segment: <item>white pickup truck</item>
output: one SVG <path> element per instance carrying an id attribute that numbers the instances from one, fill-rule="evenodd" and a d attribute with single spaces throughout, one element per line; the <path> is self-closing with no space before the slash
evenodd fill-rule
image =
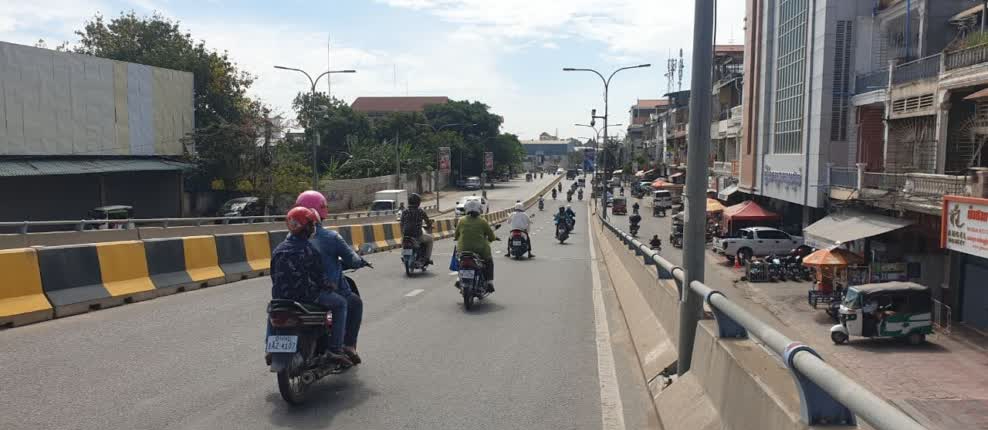
<path id="1" fill-rule="evenodd" d="M 794 249 L 801 247 L 804 242 L 802 237 L 790 235 L 778 229 L 765 227 L 752 227 L 739 230 L 737 237 L 718 238 L 714 241 L 713 248 L 714 252 L 725 255 L 729 260 L 739 256 L 743 262 L 754 256 L 763 256 L 771 254 L 787 254 Z"/>

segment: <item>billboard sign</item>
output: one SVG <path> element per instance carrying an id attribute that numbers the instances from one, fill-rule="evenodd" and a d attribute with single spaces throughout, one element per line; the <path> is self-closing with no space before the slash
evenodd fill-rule
<path id="1" fill-rule="evenodd" d="M 493 171 L 494 169 L 494 160 L 493 153 L 491 152 L 485 152 L 484 155 L 484 170 L 487 171 Z"/>
<path id="2" fill-rule="evenodd" d="M 451 170 L 451 164 L 450 147 L 439 147 L 439 158 L 438 167 L 440 172 L 444 174 L 449 174 Z"/>
<path id="3" fill-rule="evenodd" d="M 988 259 L 988 199 L 954 196 L 945 196 L 941 221 L 942 225 L 941 238 L 941 244 L 944 248 Z"/>

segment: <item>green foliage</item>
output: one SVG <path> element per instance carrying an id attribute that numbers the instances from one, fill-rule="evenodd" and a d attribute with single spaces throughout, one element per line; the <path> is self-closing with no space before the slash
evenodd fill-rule
<path id="1" fill-rule="evenodd" d="M 972 32 L 965 37 L 962 41 L 959 48 L 960 49 L 970 48 L 971 47 L 988 43 L 988 32 Z"/>
<path id="2" fill-rule="evenodd" d="M 353 111 L 344 101 L 333 98 L 322 92 L 313 93 L 299 93 L 293 101 L 293 108 L 296 112 L 298 124 L 306 129 L 306 144 L 311 145 L 314 139 L 314 134 L 318 129 L 320 140 L 318 155 L 320 169 L 327 169 L 330 164 L 342 162 L 346 157 L 348 142 L 367 140 L 372 134 L 371 123 L 363 113 Z"/>

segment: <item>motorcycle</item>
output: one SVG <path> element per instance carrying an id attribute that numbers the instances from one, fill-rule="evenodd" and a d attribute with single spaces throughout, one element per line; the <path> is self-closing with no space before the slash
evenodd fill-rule
<path id="1" fill-rule="evenodd" d="M 304 402 L 308 390 L 315 382 L 324 377 L 345 372 L 350 368 L 327 357 L 329 338 L 333 323 L 332 314 L 319 305 L 284 299 L 275 299 L 270 301 L 267 307 L 267 316 L 270 328 L 266 341 L 266 353 L 270 354 L 270 372 L 275 373 L 279 391 L 284 400 L 290 404 L 297 405 Z M 354 294 L 360 295 L 355 282 L 347 275 L 345 279 L 349 284 Z"/>
<path id="2" fill-rule="evenodd" d="M 541 211 L 545 210 L 544 209 L 544 201 L 540 199 L 538 203 L 538 209 Z"/>
<path id="3" fill-rule="evenodd" d="M 555 238 L 558 240 L 560 244 L 563 244 L 565 240 L 569 237 L 570 230 L 567 226 L 567 222 L 565 221 L 563 222 L 557 222 Z"/>
<path id="4" fill-rule="evenodd" d="M 527 242 L 524 231 L 516 229 L 510 232 L 509 247 L 508 257 L 514 257 L 518 259 L 522 259 L 528 251 Z"/>
<path id="5" fill-rule="evenodd" d="M 769 282 L 776 282 L 784 279 L 782 276 L 782 267 L 780 259 L 774 255 L 770 255 L 765 261 L 766 267 L 766 271 L 768 278 Z"/>
<path id="6" fill-rule="evenodd" d="M 572 201 L 572 193 L 568 193 L 567 196 L 567 201 L 568 203 Z"/>
<path id="7" fill-rule="evenodd" d="M 408 236 L 404 236 L 402 240 L 402 254 L 401 259 L 405 269 L 406 276 L 411 276 L 414 270 L 420 270 L 424 272 L 429 264 L 428 260 L 422 251 L 421 243 L 415 238 Z M 431 224 L 425 227 L 426 232 L 431 232 Z"/>
<path id="8" fill-rule="evenodd" d="M 582 188 L 578 193 L 578 200 L 581 201 L 583 200 L 583 195 Z"/>
<path id="9" fill-rule="evenodd" d="M 557 193 L 555 189 L 553 189 L 552 194 L 552 198 L 555 200 L 557 196 Z"/>
<path id="10" fill-rule="evenodd" d="M 631 224 L 629 228 L 631 236 L 636 238 L 640 227 L 639 224 Z"/>
<path id="11" fill-rule="evenodd" d="M 472 309 L 475 300 L 482 300 L 491 293 L 486 286 L 487 279 L 484 274 L 485 266 L 484 260 L 481 256 L 471 252 L 464 251 L 459 253 L 458 262 L 458 281 L 457 285 L 463 298 L 465 311 Z"/>

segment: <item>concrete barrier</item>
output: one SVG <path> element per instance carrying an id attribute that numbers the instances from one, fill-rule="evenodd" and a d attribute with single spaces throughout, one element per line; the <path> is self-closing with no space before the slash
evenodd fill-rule
<path id="1" fill-rule="evenodd" d="M 155 297 L 154 285 L 150 279 L 143 242 L 139 241 L 126 241 L 124 242 L 111 242 L 96 244 L 97 253 L 103 286 L 112 297 L 129 302 L 145 300 Z"/>
<path id="2" fill-rule="evenodd" d="M 194 281 L 186 269 L 183 238 L 171 238 L 169 239 L 149 239 L 143 241 L 149 274 L 158 296 L 200 288 L 200 284 Z"/>
<path id="3" fill-rule="evenodd" d="M 223 272 L 227 281 L 233 282 L 261 275 L 261 270 L 256 270 L 248 263 L 243 234 L 228 234 L 226 235 L 214 235 L 219 265 Z"/>
<path id="4" fill-rule="evenodd" d="M 253 270 L 258 272 L 262 275 L 266 274 L 270 268 L 271 253 L 270 244 L 267 232 L 255 232 L 253 233 L 247 233 L 243 234 L 244 243 L 247 263 Z"/>
<path id="5" fill-rule="evenodd" d="M 272 253 L 276 247 L 287 238 L 288 234 L 288 230 L 279 230 L 277 231 L 272 231 L 268 232 L 268 236 L 270 249 Z"/>
<path id="6" fill-rule="evenodd" d="M 113 298 L 103 286 L 98 252 L 94 245 L 66 245 L 68 246 L 45 247 L 37 250 L 43 290 L 48 300 L 54 308 L 54 316 L 61 317 L 123 304 L 123 300 Z"/>
<path id="7" fill-rule="evenodd" d="M 27 248 L 0 250 L 0 272 L 6 277 L 0 287 L 0 327 L 13 327 L 48 320 L 54 317 L 53 309 L 43 291 L 37 253 L 35 249 Z"/>
<path id="8" fill-rule="evenodd" d="M 225 280 L 225 275 L 219 265 L 216 243 L 214 236 L 194 236 L 182 238 L 185 263 L 185 269 L 192 281 L 197 283 L 201 287 L 216 285 L 223 283 Z"/>

